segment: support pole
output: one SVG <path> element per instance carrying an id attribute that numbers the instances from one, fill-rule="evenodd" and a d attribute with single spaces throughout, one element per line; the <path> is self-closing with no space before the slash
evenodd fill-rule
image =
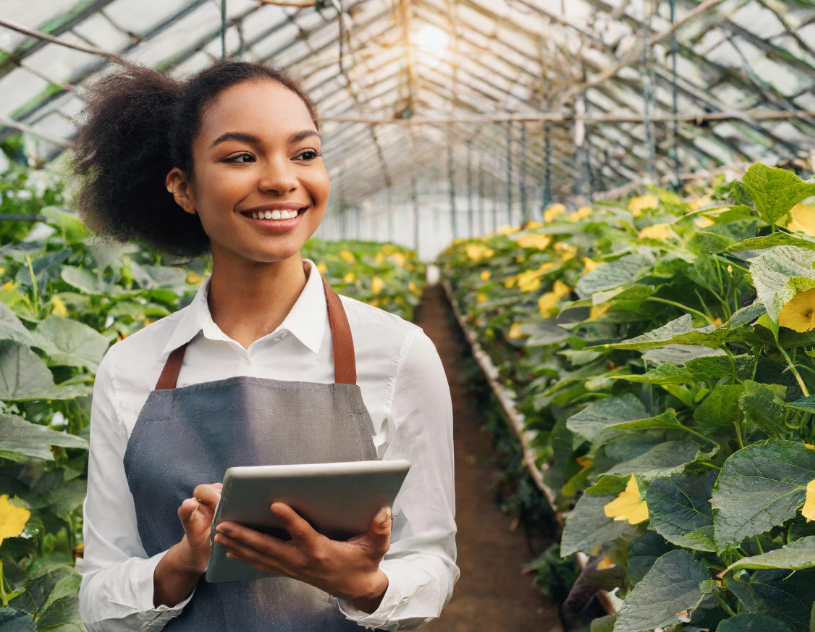
<path id="1" fill-rule="evenodd" d="M 221 46 L 222 50 L 221 59 L 224 60 L 226 59 L 226 20 L 227 8 L 226 6 L 227 0 L 221 0 Z"/>
<path id="2" fill-rule="evenodd" d="M 417 185 L 415 177 L 411 177 L 411 195 L 413 206 L 413 240 L 414 248 L 418 254 L 420 247 L 420 219 L 418 197 Z"/>
<path id="3" fill-rule="evenodd" d="M 458 238 L 457 222 L 455 203 L 455 187 L 454 176 L 453 153 L 452 143 L 449 134 L 448 136 L 448 169 L 450 204 L 451 228 L 453 240 Z"/>
<path id="4" fill-rule="evenodd" d="M 656 149 L 655 144 L 655 133 L 652 122 L 650 119 L 651 113 L 652 96 L 651 95 L 653 87 L 651 84 L 650 67 L 650 38 L 651 24 L 653 13 L 653 6 L 649 1 L 644 4 L 644 10 L 649 12 L 643 23 L 642 80 L 646 138 L 649 153 L 648 172 L 649 177 L 652 181 L 655 176 Z"/>
<path id="5" fill-rule="evenodd" d="M 484 192 L 483 186 L 484 182 L 483 172 L 481 167 L 482 157 L 479 153 L 479 157 L 477 171 L 478 176 L 479 220 L 479 231 L 480 235 L 484 235 L 486 233 L 485 226 L 485 215 Z"/>
<path id="6" fill-rule="evenodd" d="M 672 56 L 672 87 L 673 91 L 672 100 L 672 112 L 675 117 L 678 113 L 678 92 L 677 77 L 678 51 L 679 47 L 675 30 L 672 37 L 671 58 Z M 673 127 L 674 171 L 674 175 L 676 180 L 675 187 L 678 192 L 681 188 L 681 184 L 679 154 L 679 121 L 675 119 Z M 675 23 L 675 0 L 670 0 L 670 17 L 672 28 Z"/>
<path id="7" fill-rule="evenodd" d="M 512 226 L 512 153 L 511 149 L 512 145 L 512 123 L 508 121 L 507 126 L 507 190 L 507 210 L 508 224 Z"/>
<path id="8" fill-rule="evenodd" d="M 469 237 L 471 238 L 475 236 L 474 218 L 473 197 L 472 181 L 471 158 L 472 151 L 471 142 L 467 142 L 467 182 L 468 204 L 468 211 Z"/>
<path id="9" fill-rule="evenodd" d="M 521 158 L 519 180 L 519 185 L 523 223 L 525 226 L 529 221 L 529 214 L 527 205 L 526 176 L 527 144 L 527 126 L 526 122 L 522 122 L 521 127 Z"/>
<path id="10" fill-rule="evenodd" d="M 545 209 L 552 204 L 551 179 L 551 123 L 547 120 L 544 124 L 544 136 L 545 158 L 544 188 L 543 199 L 543 208 Z"/>

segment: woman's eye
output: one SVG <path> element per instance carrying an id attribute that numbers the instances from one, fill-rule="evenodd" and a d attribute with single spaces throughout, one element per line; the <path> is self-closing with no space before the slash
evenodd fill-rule
<path id="1" fill-rule="evenodd" d="M 321 155 L 320 153 L 313 150 L 307 150 L 298 155 L 300 156 L 306 156 L 305 160 L 313 160 L 317 157 Z"/>
<path id="2" fill-rule="evenodd" d="M 242 153 L 225 160 L 228 162 L 236 162 L 235 158 L 238 158 L 246 156 L 250 158 L 252 158 L 251 154 L 247 153 Z"/>

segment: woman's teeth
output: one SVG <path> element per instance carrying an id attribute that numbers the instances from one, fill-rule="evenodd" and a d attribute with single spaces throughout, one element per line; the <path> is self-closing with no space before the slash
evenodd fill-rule
<path id="1" fill-rule="evenodd" d="M 249 214 L 252 219 L 270 219 L 274 220 L 295 218 L 298 214 L 298 210 L 293 210 L 289 211 L 285 210 L 275 210 L 271 211 L 267 210 L 268 211 L 254 212 Z"/>

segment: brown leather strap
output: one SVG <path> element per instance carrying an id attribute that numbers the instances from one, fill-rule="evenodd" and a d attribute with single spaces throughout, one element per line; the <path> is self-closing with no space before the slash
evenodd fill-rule
<path id="1" fill-rule="evenodd" d="M 333 347 L 335 374 L 335 383 L 342 384 L 356 384 L 356 368 L 355 355 L 352 334 L 348 320 L 340 298 L 326 280 L 322 277 L 326 300 Z M 155 390 L 176 389 L 177 380 L 188 342 L 173 350 L 169 355 L 155 388 Z"/>

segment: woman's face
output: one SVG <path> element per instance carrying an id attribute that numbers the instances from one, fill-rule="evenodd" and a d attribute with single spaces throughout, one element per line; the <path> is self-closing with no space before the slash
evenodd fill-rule
<path id="1" fill-rule="evenodd" d="M 261 80 L 237 84 L 221 92 L 204 112 L 201 128 L 193 143 L 194 175 L 189 200 L 184 208 L 188 212 L 197 212 L 211 242 L 214 261 L 224 256 L 266 263 L 287 259 L 297 253 L 318 227 L 325 213 L 330 191 L 328 175 L 320 155 L 321 141 L 307 108 L 297 94 L 272 81 Z M 290 219 L 276 219 L 280 213 Z M 288 207 L 275 209 L 276 204 Z M 271 212 L 275 218 L 266 219 Z"/>

